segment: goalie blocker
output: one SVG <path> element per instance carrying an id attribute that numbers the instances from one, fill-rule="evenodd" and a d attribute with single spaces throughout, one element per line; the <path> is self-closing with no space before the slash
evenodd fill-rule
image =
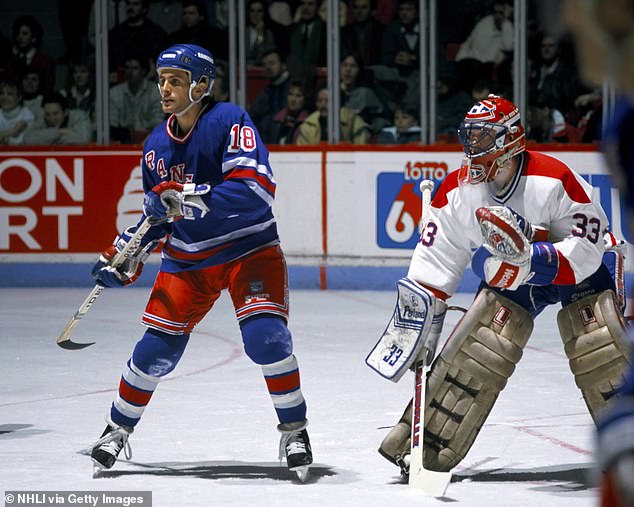
<path id="1" fill-rule="evenodd" d="M 445 302 L 436 298 L 435 295 L 411 279 L 404 277 L 397 281 L 397 300 L 393 314 L 384 332 L 377 343 L 366 358 L 366 364 L 384 378 L 397 382 L 420 355 L 424 355 L 427 365 L 433 358 L 442 328 L 447 306 Z"/>

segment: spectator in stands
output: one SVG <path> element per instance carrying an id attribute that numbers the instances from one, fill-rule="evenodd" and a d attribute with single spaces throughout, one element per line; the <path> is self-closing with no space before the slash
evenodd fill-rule
<path id="1" fill-rule="evenodd" d="M 467 39 L 462 43 L 455 58 L 458 63 L 459 80 L 466 91 L 470 91 L 475 82 L 482 79 L 489 80 L 494 79 L 494 68 L 504 67 L 510 70 L 509 62 L 512 54 L 513 46 L 513 25 L 509 18 L 509 4 L 504 0 L 494 0 L 493 5 L 493 13 L 484 17 L 477 22 Z"/>
<path id="2" fill-rule="evenodd" d="M 579 84 L 575 70 L 570 64 L 564 61 L 561 56 L 560 40 L 555 35 L 546 33 L 541 39 L 540 52 L 541 57 L 539 65 L 535 67 L 529 82 L 529 103 L 536 102 L 539 96 L 547 96 L 557 107 L 565 116 L 573 108 L 575 99 L 579 93 Z"/>
<path id="3" fill-rule="evenodd" d="M 340 103 L 361 116 L 369 126 L 372 133 L 376 133 L 382 128 L 389 124 L 389 112 L 386 104 L 377 94 L 365 71 L 361 58 L 355 53 L 345 53 L 341 61 L 340 68 Z"/>
<path id="4" fill-rule="evenodd" d="M 22 93 L 17 81 L 9 78 L 6 78 L 0 81 L 0 145 L 16 145 L 23 144 L 25 130 L 33 124 L 34 118 L 32 112 L 21 104 L 22 98 Z"/>
<path id="5" fill-rule="evenodd" d="M 276 114 L 286 105 L 288 91 L 291 81 L 290 74 L 285 64 L 279 51 L 275 49 L 272 49 L 263 53 L 262 62 L 265 77 L 270 81 L 255 99 L 253 104 L 249 109 L 249 113 L 261 134 L 265 124 L 270 124 L 272 118 Z"/>
<path id="6" fill-rule="evenodd" d="M 208 15 L 208 21 L 210 25 L 221 30 L 226 32 L 228 29 L 228 22 L 229 0 L 206 0 L 206 3 Z M 213 53 L 215 57 L 215 53 Z"/>
<path id="7" fill-rule="evenodd" d="M 563 142 L 568 142 L 566 123 L 564 116 L 561 111 L 557 108 L 557 102 L 555 98 L 544 93 L 539 95 L 534 103 L 530 104 L 527 116 L 526 127 L 526 138 L 540 143 Z"/>
<path id="8" fill-rule="evenodd" d="M 61 89 L 60 92 L 66 99 L 69 110 L 82 110 L 90 117 L 92 121 L 95 121 L 95 84 L 93 67 L 89 59 L 82 57 L 76 57 L 71 60 L 69 67 L 69 77 L 67 86 Z"/>
<path id="9" fill-rule="evenodd" d="M 41 88 L 43 92 L 47 93 L 53 90 L 55 85 L 55 75 L 56 65 L 54 59 L 42 50 L 44 32 L 40 23 L 32 15 L 22 15 L 15 19 L 12 26 L 12 39 L 13 45 L 12 56 L 8 64 L 12 77 L 17 78 L 24 75 L 27 70 L 34 70 L 39 73 L 41 80 Z"/>
<path id="10" fill-rule="evenodd" d="M 150 4 L 147 17 L 169 34 L 177 30 L 181 27 L 182 19 L 182 12 L 183 6 L 181 0 L 153 0 Z"/>
<path id="11" fill-rule="evenodd" d="M 352 21 L 341 29 L 341 46 L 342 54 L 349 53 L 358 53 L 366 65 L 370 66 L 381 63 L 381 58 L 383 34 L 385 26 L 372 17 L 374 0 L 353 0 Z"/>
<path id="12" fill-rule="evenodd" d="M 219 60 L 216 66 L 216 72 L 210 97 L 216 102 L 226 102 L 230 101 L 229 83 L 229 79 L 227 75 L 227 71 L 228 63 Z"/>
<path id="13" fill-rule="evenodd" d="M 230 101 L 230 97 L 226 75 L 217 73 L 215 78 L 213 87 L 212 92 L 213 99 L 217 102 L 226 102 Z"/>
<path id="14" fill-rule="evenodd" d="M 316 0 L 301 0 L 299 7 L 299 20 L 291 25 L 290 30 L 288 65 L 291 74 L 294 78 L 311 80 L 315 73 L 315 67 L 322 67 L 326 65 L 326 23 L 318 14 L 318 5 Z"/>
<path id="15" fill-rule="evenodd" d="M 41 81 L 39 73 L 32 69 L 27 69 L 23 75 L 21 80 L 22 90 L 22 100 L 23 106 L 28 108 L 34 114 L 34 122 L 43 119 L 43 106 L 42 102 L 43 96 L 41 92 Z"/>
<path id="16" fill-rule="evenodd" d="M 285 0 L 267 0 L 266 2 L 269 18 L 282 26 L 287 27 L 291 25 L 293 21 L 293 10 L 289 1 Z"/>
<path id="17" fill-rule="evenodd" d="M 250 0 L 247 7 L 247 20 L 246 37 L 247 41 L 246 48 L 246 61 L 248 65 L 262 65 L 262 55 L 267 51 L 277 47 L 276 41 L 276 37 L 272 28 L 271 22 L 265 9 L 265 4 L 264 0 Z"/>
<path id="18" fill-rule="evenodd" d="M 383 64 L 373 66 L 374 75 L 377 81 L 382 84 L 383 88 L 391 91 L 390 102 L 405 104 L 415 108 L 420 102 L 420 72 L 418 59 L 420 44 L 420 34 L 418 4 L 417 0 L 399 0 L 398 7 L 398 17 L 387 25 L 383 37 L 381 60 Z"/>
<path id="19" fill-rule="evenodd" d="M 154 62 L 160 50 L 165 46 L 166 32 L 159 26 L 150 20 L 147 16 L 150 0 L 126 0 L 126 19 L 109 31 L 108 44 L 111 76 L 110 80 L 111 84 L 121 83 L 121 76 L 125 71 L 125 57 L 131 50 L 147 56 L 148 60 L 144 67 L 148 69 L 148 77 L 154 78 Z"/>
<path id="20" fill-rule="evenodd" d="M 297 140 L 299 133 L 299 127 L 305 121 L 308 116 L 308 110 L 306 109 L 307 97 L 306 87 L 302 81 L 293 81 L 290 85 L 287 96 L 286 107 L 282 108 L 272 119 L 270 126 L 264 126 L 263 135 L 264 142 L 268 144 L 278 144 L 282 145 L 291 144 L 297 144 Z"/>
<path id="21" fill-rule="evenodd" d="M 599 88 L 580 95 L 575 99 L 574 108 L 566 114 L 566 118 L 569 142 L 573 142 L 590 143 L 601 139 L 603 108 L 603 98 L 602 89 Z"/>
<path id="22" fill-rule="evenodd" d="M 327 88 L 322 88 L 318 91 L 316 103 L 317 110 L 309 115 L 299 128 L 299 133 L 296 144 L 301 145 L 310 145 L 317 144 L 328 141 L 328 106 L 329 94 Z M 340 133 L 341 141 L 354 144 L 365 144 L 369 143 L 371 136 L 368 126 L 361 117 L 345 106 L 340 108 Z"/>
<path id="23" fill-rule="evenodd" d="M 493 92 L 493 86 L 489 80 L 479 80 L 473 86 L 470 94 L 459 88 L 455 93 L 438 102 L 436 121 L 437 121 L 436 128 L 438 134 L 449 142 L 457 142 L 457 129 L 459 125 L 464 118 L 465 112 L 471 108 L 471 106 L 488 97 L 489 94 Z"/>
<path id="24" fill-rule="evenodd" d="M 111 88 L 109 92 L 110 118 L 110 135 L 112 140 L 124 143 L 140 143 L 153 128 L 163 121 L 164 117 L 162 110 L 160 94 L 155 84 L 146 79 L 147 71 L 147 59 L 142 55 L 130 55 L 125 58 L 125 73 L 126 81 Z"/>
<path id="25" fill-rule="evenodd" d="M 405 144 L 421 142 L 421 129 L 418 123 L 418 114 L 416 110 L 412 108 L 401 107 L 397 107 L 394 113 L 394 122 L 393 126 L 382 128 L 377 139 L 377 144 Z"/>
<path id="26" fill-rule="evenodd" d="M 419 68 L 418 59 L 420 43 L 420 34 L 418 4 L 417 0 L 399 0 L 398 7 L 398 18 L 387 25 L 383 39 L 382 61 L 384 65 L 396 69 L 401 77 L 409 77 Z"/>
<path id="27" fill-rule="evenodd" d="M 168 35 L 168 45 L 181 44 L 193 44 L 201 46 L 210 51 L 216 60 L 224 61 L 228 61 L 228 31 L 209 24 L 206 4 L 201 0 L 184 0 L 182 3 L 182 24 L 180 29 Z"/>
<path id="28" fill-rule="evenodd" d="M 382 24 L 386 25 L 395 19 L 397 11 L 397 3 L 393 0 L 376 0 L 376 5 L 374 10 L 373 17 Z"/>
<path id="29" fill-rule="evenodd" d="M 66 145 L 89 143 L 92 139 L 92 128 L 90 119 L 85 112 L 77 109 L 69 111 L 66 99 L 57 91 L 44 97 L 43 102 L 44 117 L 36 122 L 24 133 L 24 144 Z"/>

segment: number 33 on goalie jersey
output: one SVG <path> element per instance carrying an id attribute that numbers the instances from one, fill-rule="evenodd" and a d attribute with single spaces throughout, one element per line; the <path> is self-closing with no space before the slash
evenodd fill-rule
<path id="1" fill-rule="evenodd" d="M 191 130 L 185 134 L 179 133 L 174 115 L 156 128 L 145 141 L 142 163 L 143 183 L 145 193 L 161 182 L 173 180 L 182 183 L 210 184 L 213 190 L 202 197 L 210 211 L 203 217 L 196 211 L 171 225 L 171 233 L 163 251 L 162 271 L 173 272 L 222 264 L 265 246 L 279 243 L 276 224 L 272 211 L 276 185 L 268 160 L 269 155 L 252 121 L 246 112 L 234 104 L 220 102 L 206 105 Z"/>
<path id="2" fill-rule="evenodd" d="M 482 243 L 480 228 L 476 219 L 475 210 L 482 206 L 508 206 L 533 224 L 549 230 L 549 241 L 554 244 L 559 258 L 559 271 L 553 283 L 569 285 L 578 283 L 595 272 L 600 265 L 604 251 L 603 235 L 609 224 L 606 216 L 599 202 L 593 200 L 591 185 L 559 160 L 545 154 L 527 151 L 524 155 L 519 169 L 503 195 L 494 196 L 486 182 L 475 185 L 459 182 L 458 171 L 450 173 L 439 188 L 432 202 L 429 220 L 414 251 L 407 276 L 424 285 L 451 296 L 470 262 L 473 248 L 479 247 Z"/>

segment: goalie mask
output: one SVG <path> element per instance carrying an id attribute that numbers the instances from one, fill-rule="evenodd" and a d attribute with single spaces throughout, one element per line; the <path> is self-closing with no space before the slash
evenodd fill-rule
<path id="1" fill-rule="evenodd" d="M 157 73 L 162 69 L 175 69 L 184 71 L 188 74 L 190 82 L 189 95 L 189 99 L 192 103 L 185 110 L 177 114 L 182 114 L 195 103 L 199 102 L 205 97 L 210 95 L 216 75 L 216 67 L 213 55 L 206 49 L 200 46 L 189 44 L 177 44 L 160 53 L 157 59 L 156 66 Z M 192 96 L 193 89 L 200 83 L 207 83 L 207 88 L 203 94 L 198 100 L 194 100 Z M 159 86 L 159 92 L 161 92 L 160 84 Z"/>
<path id="2" fill-rule="evenodd" d="M 463 145 L 466 161 L 461 170 L 460 179 L 469 183 L 476 184 L 484 181 L 488 182 L 493 181 L 498 174 L 508 163 L 513 157 L 524 151 L 526 146 L 524 129 L 521 124 L 519 110 L 513 103 L 501 97 L 494 95 L 489 95 L 489 97 L 475 104 L 469 111 L 458 129 L 458 136 Z"/>

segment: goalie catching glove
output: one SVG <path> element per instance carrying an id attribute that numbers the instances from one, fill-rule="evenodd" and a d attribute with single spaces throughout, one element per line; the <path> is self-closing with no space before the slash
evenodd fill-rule
<path id="1" fill-rule="evenodd" d="M 184 185 L 173 181 L 167 181 L 154 186 L 145 196 L 143 206 L 144 215 L 156 219 L 160 219 L 184 216 L 193 217 L 193 208 L 199 209 L 201 218 L 205 216 L 209 209 L 203 200 L 202 196 L 210 192 L 211 188 L 209 184 L 199 184 L 189 183 Z"/>
<path id="2" fill-rule="evenodd" d="M 138 249 L 117 266 L 112 266 L 112 262 L 116 255 L 123 250 L 126 244 L 130 241 L 136 230 L 136 225 L 128 228 L 115 238 L 114 243 L 100 255 L 99 259 L 92 268 L 91 273 L 99 285 L 106 287 L 122 287 L 127 286 L 135 282 L 139 277 L 142 271 L 144 263 L 150 253 L 160 242 L 157 238 L 141 245 Z"/>
<path id="3" fill-rule="evenodd" d="M 472 259 L 472 267 L 476 275 L 492 287 L 510 290 L 516 290 L 521 284 L 547 285 L 552 283 L 557 276 L 559 265 L 559 254 L 552 243 L 538 240 L 548 238 L 548 230 L 533 225 L 511 209 L 504 207 L 483 207 L 476 210 L 476 217 L 480 225 L 484 244 L 477 249 Z M 529 239 L 538 241 L 531 244 Z"/>

